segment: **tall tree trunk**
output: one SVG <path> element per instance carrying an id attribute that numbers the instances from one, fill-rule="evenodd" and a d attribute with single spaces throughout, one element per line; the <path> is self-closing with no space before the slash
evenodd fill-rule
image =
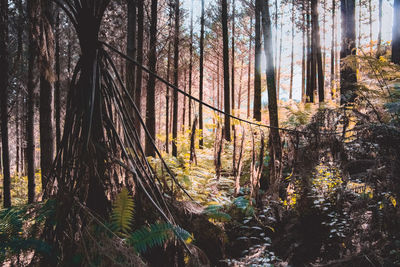
<path id="1" fill-rule="evenodd" d="M 169 110 L 169 106 L 170 92 L 168 84 L 166 87 L 166 120 L 165 124 L 166 130 L 166 141 L 165 145 L 166 149 L 166 152 L 169 153 L 169 126 L 170 118 L 169 114 L 170 114 Z M 167 63 L 167 81 L 170 82 L 170 75 L 171 55 L 171 43 L 172 42 L 168 41 L 168 52 L 167 58 L 168 56 Z"/>
<path id="2" fill-rule="evenodd" d="M 27 110 L 26 133 L 27 142 L 26 149 L 27 172 L 28 180 L 28 203 L 33 203 L 35 199 L 35 151 L 34 128 L 34 113 L 35 91 L 36 84 L 35 75 L 36 70 L 35 66 L 36 56 L 38 48 L 37 46 L 36 39 L 38 35 L 37 30 L 37 18 L 39 14 L 38 8 L 40 3 L 36 0 L 34 1 L 28 1 L 27 6 L 29 22 L 29 32 L 28 36 L 29 40 L 28 55 L 28 70 L 27 93 Z"/>
<path id="3" fill-rule="evenodd" d="M 185 131 L 185 125 L 186 119 L 185 121 L 186 113 L 186 97 L 183 97 L 183 104 L 182 125 L 181 130 L 183 135 Z M 184 74 L 184 92 L 187 93 L 187 70 L 185 67 Z"/>
<path id="4" fill-rule="evenodd" d="M 189 95 L 192 95 L 192 83 L 193 63 L 193 11 L 194 7 L 193 6 L 193 1 L 195 0 L 192 0 L 191 3 L 191 8 L 190 27 L 190 35 L 189 54 Z M 191 127 L 192 119 L 192 100 L 193 99 L 189 98 L 188 111 L 189 128 Z"/>
<path id="5" fill-rule="evenodd" d="M 373 56 L 373 27 L 372 22 L 373 24 L 372 17 L 372 2 L 373 1 L 369 0 L 368 4 L 369 12 L 369 29 L 370 47 L 370 55 Z"/>
<path id="6" fill-rule="evenodd" d="M 61 139 L 61 87 L 60 89 L 61 81 L 61 76 L 60 53 L 60 34 L 61 30 L 60 17 L 60 10 L 57 6 L 56 16 L 55 29 L 55 66 L 56 76 L 54 96 L 54 109 L 55 113 L 54 117 L 55 119 L 56 145 L 56 151 L 58 151 L 60 147 Z"/>
<path id="7" fill-rule="evenodd" d="M 230 106 L 229 73 L 229 46 L 228 42 L 229 38 L 228 33 L 228 21 L 227 4 L 227 0 L 222 0 L 222 23 L 223 45 L 223 64 L 224 86 L 224 112 L 231 115 Z M 224 128 L 224 136 L 226 141 L 231 141 L 231 135 L 230 131 L 231 127 L 230 117 L 227 115 L 225 115 Z"/>
<path id="8" fill-rule="evenodd" d="M 382 34 L 382 18 L 383 4 L 383 0 L 379 0 L 379 29 L 378 34 L 377 49 L 377 53 L 376 55 L 378 59 L 380 57 L 382 52 L 381 52 Z"/>
<path id="9" fill-rule="evenodd" d="M 174 26 L 175 30 L 174 35 L 174 85 L 178 88 L 179 82 L 179 44 L 180 16 L 180 0 L 175 0 L 174 9 L 175 7 L 175 21 Z M 172 144 L 172 155 L 176 157 L 177 155 L 177 136 L 178 114 L 178 91 L 174 88 L 173 101 L 173 122 L 172 133 L 173 137 Z"/>
<path id="10" fill-rule="evenodd" d="M 234 108 L 235 110 L 235 0 L 232 0 L 232 20 L 231 27 L 232 25 L 231 46 L 231 51 L 232 49 L 231 56 L 231 104 L 232 114 L 235 115 Z M 232 124 L 232 128 L 234 131 L 234 124 Z"/>
<path id="11" fill-rule="evenodd" d="M 400 0 L 394 0 L 394 8 L 393 6 L 394 13 L 393 18 L 392 39 L 392 59 L 393 63 L 398 64 L 400 64 Z"/>
<path id="12" fill-rule="evenodd" d="M 325 99 L 324 94 L 324 71 L 322 63 L 322 57 L 320 39 L 320 32 L 318 10 L 318 1 L 320 0 L 312 0 L 312 22 L 313 46 L 314 50 L 315 48 L 315 53 L 313 51 L 313 58 L 315 54 L 315 58 L 315 63 L 318 71 L 317 73 L 318 75 L 318 90 L 319 102 L 324 102 Z"/>
<path id="13" fill-rule="evenodd" d="M 145 151 L 147 156 L 155 156 L 155 151 L 150 138 L 155 139 L 155 83 L 156 83 L 154 75 L 149 75 L 147 86 L 146 109 L 146 126 L 150 134 L 150 137 L 146 137 L 146 142 Z M 150 32 L 149 55 L 149 70 L 156 73 L 157 56 L 156 52 L 157 32 L 157 14 L 158 6 L 157 8 L 158 0 L 151 0 L 151 13 Z"/>
<path id="14" fill-rule="evenodd" d="M 355 0 L 341 0 L 341 6 L 342 28 L 342 43 L 340 55 L 341 63 L 341 70 L 340 72 L 341 76 L 340 80 L 341 94 L 341 104 L 349 104 L 355 101 L 356 95 L 354 89 L 354 84 L 357 82 L 356 71 L 349 66 L 345 64 L 344 60 L 347 56 L 352 55 L 356 55 L 356 44 L 355 21 Z"/>
<path id="15" fill-rule="evenodd" d="M 46 193 L 47 182 L 52 169 L 54 153 L 54 135 L 53 112 L 53 98 L 54 86 L 53 82 L 54 76 L 53 72 L 54 64 L 54 42 L 52 14 L 52 3 L 48 0 L 41 0 L 41 20 L 40 27 L 41 31 L 39 44 L 41 48 L 39 54 L 38 60 L 40 68 L 40 154 L 41 158 L 40 162 L 42 177 L 42 190 Z"/>
<path id="16" fill-rule="evenodd" d="M 247 118 L 250 118 L 250 101 L 251 93 L 250 95 L 251 83 L 251 65 L 252 59 L 251 61 L 252 53 L 252 36 L 253 28 L 252 17 L 250 17 L 250 33 L 249 44 L 248 63 L 248 68 L 247 87 Z"/>
<path id="17" fill-rule="evenodd" d="M 271 188 L 272 192 L 275 194 L 279 191 L 281 158 L 282 151 L 281 150 L 281 141 L 278 128 L 279 126 L 278 111 L 276 90 L 275 79 L 275 69 L 273 61 L 272 34 L 268 0 L 264 4 L 262 8 L 262 14 L 264 42 L 264 47 L 266 58 L 267 63 L 266 72 L 267 81 L 268 97 L 268 104 L 270 125 L 274 128 L 270 128 L 271 144 L 272 165 L 271 169 L 272 171 Z"/>
<path id="18" fill-rule="evenodd" d="M 301 101 L 304 102 L 305 102 L 305 98 L 306 78 L 306 38 L 305 40 L 306 34 L 306 18 L 305 14 L 306 10 L 304 0 L 302 3 L 302 49 L 302 70 L 301 93 Z"/>
<path id="19" fill-rule="evenodd" d="M 295 8 L 294 1 L 292 1 L 292 21 L 291 40 L 291 57 L 290 76 L 290 80 L 289 95 L 289 99 L 292 99 L 293 91 L 293 84 L 294 66 L 294 43 L 295 25 Z"/>
<path id="20" fill-rule="evenodd" d="M 204 0 L 202 0 L 201 3 L 201 21 L 200 42 L 200 60 L 199 64 L 200 64 L 199 91 L 199 95 L 200 101 L 203 101 L 203 90 L 204 70 L 204 28 L 205 24 L 204 11 Z M 202 149 L 203 147 L 203 107 L 201 103 L 199 105 L 199 128 L 200 132 L 199 141 L 199 148 Z"/>
<path id="21" fill-rule="evenodd" d="M 137 46 L 136 44 L 137 50 L 137 61 L 141 66 L 143 63 L 143 46 L 144 24 L 144 0 L 137 0 Z M 134 97 L 135 104 L 140 113 L 142 108 L 141 102 L 142 90 L 142 68 L 138 67 L 136 69 L 135 87 L 136 86 L 135 90 Z M 141 134 L 141 127 L 137 127 L 136 131 L 137 130 L 139 138 L 140 138 Z"/>
<path id="22" fill-rule="evenodd" d="M 336 79 L 335 74 L 336 46 L 336 19 L 335 21 L 336 13 L 336 3 L 335 5 L 336 0 L 332 0 L 332 27 L 331 46 L 331 63 L 330 75 L 331 91 L 331 99 L 335 99 L 336 86 L 335 85 Z"/>
<path id="23" fill-rule="evenodd" d="M 8 0 L 1 0 L 0 3 L 0 107 L 1 129 L 2 151 L 3 173 L 3 205 L 5 209 L 11 207 L 10 180 L 10 167 L 8 131 L 8 85 L 9 85 L 8 80 L 9 76 L 8 47 Z"/>
<path id="24" fill-rule="evenodd" d="M 313 103 L 314 101 L 314 88 L 315 88 L 313 83 L 315 80 L 312 76 L 313 57 L 312 48 L 311 31 L 310 6 L 311 8 L 310 1 L 307 1 L 306 13 L 307 27 L 306 25 L 307 45 L 307 76 L 306 80 L 307 84 L 306 87 L 306 102 L 309 103 Z"/>
<path id="25" fill-rule="evenodd" d="M 253 118 L 258 121 L 261 121 L 261 25 L 260 21 L 261 11 L 261 0 L 256 0 L 255 5 L 255 63 L 254 76 L 255 74 L 254 81 L 254 88 L 253 111 L 254 115 Z"/>
<path id="26" fill-rule="evenodd" d="M 126 48 L 127 50 L 127 55 L 133 59 L 136 59 L 136 0 L 127 0 L 127 44 Z M 126 88 L 132 98 L 135 99 L 135 70 L 135 66 L 131 61 L 126 61 Z M 130 116 L 133 117 L 134 111 L 131 106 L 129 109 Z M 135 118 L 135 121 L 138 122 L 138 119 Z"/>
<path id="27" fill-rule="evenodd" d="M 277 77 L 277 82 L 276 80 L 277 86 L 277 98 L 279 101 L 280 91 L 281 71 L 282 59 L 283 41 L 283 19 L 281 16 L 280 21 L 280 44 L 279 49 L 278 66 L 278 70 L 276 75 Z M 282 8 L 283 10 L 283 7 Z"/>

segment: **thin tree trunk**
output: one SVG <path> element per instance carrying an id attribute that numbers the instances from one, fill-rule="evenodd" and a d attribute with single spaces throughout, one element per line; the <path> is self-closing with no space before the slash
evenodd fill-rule
<path id="1" fill-rule="evenodd" d="M 179 0 L 175 0 L 175 17 L 174 48 L 174 85 L 178 88 L 179 80 L 179 38 L 180 16 L 180 7 Z M 172 144 L 172 155 L 176 157 L 177 155 L 177 137 L 178 115 L 178 91 L 174 88 L 173 101 L 173 122 L 172 133 L 173 137 Z"/>
<path id="2" fill-rule="evenodd" d="M 319 102 L 321 103 L 325 101 L 324 88 L 324 68 L 322 58 L 320 39 L 320 31 L 318 13 L 318 0 L 313 0 L 313 31 L 314 35 L 313 42 L 315 42 L 316 56 L 316 61 L 318 69 L 318 90 Z"/>
<path id="3" fill-rule="evenodd" d="M 254 82 L 254 88 L 253 111 L 254 115 L 253 118 L 258 121 L 261 121 L 261 25 L 260 21 L 261 11 L 261 0 L 256 0 L 255 9 L 255 67 L 254 71 L 255 75 Z"/>
<path id="4" fill-rule="evenodd" d="M 222 0 L 222 20 L 223 42 L 223 59 L 224 91 L 224 112 L 231 115 L 230 106 L 230 100 L 229 79 L 229 48 L 228 39 L 229 41 L 228 34 L 228 23 L 227 4 L 227 0 Z M 231 135 L 230 131 L 231 127 L 230 117 L 227 115 L 225 115 L 224 128 L 224 136 L 226 141 L 231 141 Z"/>
<path id="5" fill-rule="evenodd" d="M 232 23 L 231 48 L 232 52 L 231 53 L 231 104 L 232 114 L 235 115 L 235 110 L 234 112 L 235 106 L 235 0 L 232 0 Z M 234 132 L 234 124 L 232 124 L 232 128 Z"/>
<path id="6" fill-rule="evenodd" d="M 280 23 L 280 39 L 279 56 L 278 63 L 277 80 L 277 98 L 279 101 L 280 91 L 281 71 L 282 59 L 283 41 L 283 19 L 281 16 Z"/>
<path id="7" fill-rule="evenodd" d="M 332 27 L 331 46 L 331 68 L 330 72 L 331 84 L 331 98 L 335 100 L 335 96 L 336 88 L 335 83 L 336 79 L 335 74 L 336 46 L 336 23 L 335 19 L 336 13 L 336 3 L 335 5 L 336 0 L 332 0 Z"/>
<path id="8" fill-rule="evenodd" d="M 370 30 L 369 34 L 370 40 L 370 55 L 373 56 L 373 32 L 372 25 L 373 27 L 372 22 L 373 24 L 372 17 L 372 2 L 373 1 L 369 0 L 368 4 L 369 10 L 369 26 Z"/>
<path id="9" fill-rule="evenodd" d="M 42 190 L 46 193 L 47 182 L 52 169 L 54 153 L 54 136 L 53 113 L 53 106 L 52 108 L 54 87 L 53 83 L 54 51 L 54 41 L 52 15 L 52 6 L 50 0 L 41 0 L 41 20 L 40 27 L 41 31 L 40 46 L 41 47 L 38 60 L 40 68 L 40 150 L 40 155 L 41 159 L 40 162 L 42 177 Z"/>
<path id="10" fill-rule="evenodd" d="M 204 70 L 204 26 L 205 22 L 204 13 L 204 0 L 202 0 L 201 3 L 201 22 L 200 43 L 200 66 L 199 89 L 199 95 L 200 101 L 203 101 L 203 90 Z M 201 103 L 199 105 L 199 128 L 200 132 L 199 141 L 199 148 L 202 149 L 203 147 L 203 107 Z"/>
<path id="11" fill-rule="evenodd" d="M 28 71 L 27 94 L 27 110 L 26 133 L 27 140 L 26 153 L 27 168 L 28 184 L 28 203 L 33 203 L 35 199 L 35 151 L 34 128 L 34 117 L 35 87 L 36 87 L 35 72 L 36 72 L 35 65 L 37 50 L 37 45 L 35 39 L 37 35 L 37 24 L 38 8 L 39 2 L 36 0 L 34 1 L 28 1 L 27 6 L 28 13 L 29 19 L 29 32 L 28 36 L 29 40 L 28 55 Z"/>
<path id="12" fill-rule="evenodd" d="M 155 81 L 155 75 L 149 75 L 147 86 L 146 109 L 146 126 L 150 134 L 150 137 L 146 137 L 146 142 L 145 151 L 147 156 L 155 156 L 155 151 L 150 138 L 155 139 Z M 151 13 L 150 32 L 149 55 L 149 68 L 151 72 L 156 72 L 157 57 L 156 51 L 157 33 L 157 8 L 158 0 L 151 0 Z"/>
<path id="13" fill-rule="evenodd" d="M 136 0 L 127 0 L 127 55 L 135 60 L 136 57 Z M 130 61 L 126 61 L 126 86 L 127 90 L 132 98 L 135 99 L 135 70 L 136 66 Z M 134 112 L 133 108 L 131 106 L 129 110 L 130 116 L 133 116 Z M 137 122 L 139 121 L 136 117 L 135 120 Z"/>
<path id="14" fill-rule="evenodd" d="M 294 43 L 295 25 L 295 8 L 294 1 L 292 1 L 292 23 L 291 42 L 291 57 L 290 76 L 290 80 L 289 95 L 289 99 L 292 99 L 293 91 L 293 85 L 294 67 Z"/>
<path id="15" fill-rule="evenodd" d="M 60 147 L 61 139 L 61 90 L 60 86 L 61 80 L 61 76 L 60 53 L 60 33 L 61 29 L 60 18 L 60 11 L 57 6 L 57 11 L 55 27 L 55 66 L 56 74 L 54 103 L 55 109 L 55 118 L 56 140 L 56 151 L 58 151 Z"/>
<path id="16" fill-rule="evenodd" d="M 165 145 L 166 149 L 166 152 L 169 153 L 169 123 L 170 119 L 169 112 L 169 106 L 170 92 L 168 84 L 166 87 L 166 120 L 165 124 L 166 130 L 166 141 Z M 168 56 L 167 63 L 167 81 L 170 82 L 170 77 L 171 49 L 171 43 L 172 42 L 168 41 L 168 53 L 167 58 Z"/>
<path id="17" fill-rule="evenodd" d="M 8 44 L 8 0 L 1 0 L 0 3 L 0 107 L 1 129 L 3 173 L 3 205 L 5 209 L 11 207 L 10 173 L 10 168 L 8 126 L 8 85 L 9 71 L 8 50 L 7 52 Z"/>
<path id="18" fill-rule="evenodd" d="M 185 125 L 186 109 L 186 97 L 183 97 L 183 104 L 182 125 L 181 129 L 183 134 L 185 131 Z M 186 94 L 187 90 L 187 69 L 185 69 L 184 72 L 184 91 Z"/>
<path id="19" fill-rule="evenodd" d="M 250 118 L 250 100 L 251 94 L 250 96 L 251 82 L 251 69 L 252 45 L 252 36 L 253 28 L 252 17 L 250 17 L 250 34 L 248 60 L 248 65 L 247 90 L 247 118 Z"/>
<path id="20" fill-rule="evenodd" d="M 143 42 L 144 26 L 143 28 L 144 22 L 144 0 L 137 0 L 137 46 L 136 44 L 137 50 L 137 61 L 141 66 L 143 63 Z M 135 83 L 136 87 L 135 89 L 134 98 L 135 104 L 140 113 L 142 108 L 141 102 L 142 90 L 142 83 L 143 79 L 142 74 L 142 68 L 138 67 L 136 69 L 136 74 Z M 137 127 L 137 132 L 140 139 L 141 136 L 141 127 Z"/>
<path id="21" fill-rule="evenodd" d="M 191 2 L 191 9 L 190 28 L 190 41 L 189 52 L 190 56 L 189 61 L 189 95 L 192 95 L 192 82 L 193 62 L 193 8 L 194 10 L 193 4 L 193 0 Z M 189 127 L 191 127 L 192 119 L 192 101 L 190 97 L 189 99 L 188 113 L 189 119 L 188 117 L 189 123 Z"/>
<path id="22" fill-rule="evenodd" d="M 306 27 L 306 23 L 305 19 L 306 19 L 305 14 L 306 10 L 305 7 L 305 3 L 303 1 L 302 6 L 302 24 L 303 28 L 302 33 L 302 72 L 301 97 L 301 101 L 304 102 L 305 102 L 306 74 L 306 42 L 305 37 Z"/>
<path id="23" fill-rule="evenodd" d="M 378 34 L 377 49 L 377 57 L 378 59 L 381 55 L 381 51 L 382 35 L 382 18 L 383 4 L 383 0 L 379 0 L 379 30 Z"/>

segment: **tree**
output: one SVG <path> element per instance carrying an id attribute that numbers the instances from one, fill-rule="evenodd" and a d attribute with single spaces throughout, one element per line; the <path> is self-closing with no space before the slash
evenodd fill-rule
<path id="1" fill-rule="evenodd" d="M 35 93 L 36 81 L 34 77 L 36 69 L 35 64 L 38 47 L 36 40 L 38 35 L 37 30 L 38 20 L 37 22 L 39 4 L 38 0 L 28 1 L 27 5 L 29 24 L 29 31 L 28 36 L 29 40 L 28 49 L 28 70 L 27 93 L 27 109 L 26 132 L 26 157 L 27 165 L 28 187 L 28 203 L 33 203 L 35 198 L 35 158 L 34 121 L 34 109 Z"/>
<path id="2" fill-rule="evenodd" d="M 45 193 L 50 173 L 52 170 L 54 154 L 54 134 L 53 111 L 54 81 L 53 83 L 54 77 L 53 71 L 54 67 L 54 42 L 52 14 L 53 10 L 51 1 L 47 0 L 40 0 L 40 33 L 38 62 L 40 69 L 40 151 L 40 162 L 42 177 L 42 189 Z"/>
<path id="3" fill-rule="evenodd" d="M 254 76 L 255 74 L 254 81 L 254 105 L 253 109 L 254 115 L 254 119 L 261 122 L 261 25 L 260 21 L 261 11 L 261 0 L 255 0 L 255 63 Z"/>
<path id="4" fill-rule="evenodd" d="M 203 101 L 203 90 L 204 70 L 204 26 L 205 22 L 204 13 L 204 0 L 202 0 L 201 3 L 201 22 L 200 43 L 200 63 L 199 61 L 200 67 L 199 88 L 199 95 L 200 101 Z M 201 148 L 203 148 L 203 107 L 201 103 L 199 105 L 199 131 L 200 129 L 199 146 Z"/>
<path id="5" fill-rule="evenodd" d="M 392 39 L 392 59 L 393 63 L 398 64 L 400 64 L 400 0 L 394 0 L 394 4 L 393 8 L 394 12 L 393 18 Z"/>
<path id="6" fill-rule="evenodd" d="M 261 11 L 262 13 L 262 18 L 264 41 L 264 49 L 266 57 L 267 64 L 266 71 L 267 82 L 268 98 L 268 102 L 269 118 L 271 127 L 270 131 L 271 145 L 271 169 L 270 167 L 271 173 L 270 177 L 273 178 L 270 180 L 271 188 L 271 192 L 277 193 L 279 189 L 279 178 L 281 174 L 281 155 L 282 157 L 281 141 L 278 128 L 279 126 L 278 111 L 276 90 L 275 77 L 275 67 L 273 61 L 272 36 L 271 24 L 269 8 L 269 1 L 267 0 L 264 4 Z"/>
<path id="7" fill-rule="evenodd" d="M 193 94 L 192 93 L 192 87 L 193 67 L 193 0 L 191 2 L 191 8 L 190 27 L 190 35 L 189 54 L 189 83 L 188 87 L 189 91 L 189 95 Z M 192 119 L 192 100 L 193 99 L 189 98 L 188 111 L 189 128 L 191 127 Z M 203 11 L 203 1 L 202 3 L 202 13 Z"/>
<path id="8" fill-rule="evenodd" d="M 155 151 L 152 142 L 151 138 L 155 140 L 155 82 L 155 75 L 149 75 L 147 86 L 146 109 L 146 126 L 150 134 L 151 135 L 146 137 L 146 144 L 145 148 L 147 156 L 155 156 Z M 156 51 L 157 33 L 157 6 L 158 0 L 151 0 L 151 13 L 150 32 L 149 55 L 148 54 L 149 62 L 149 68 L 151 72 L 156 72 L 157 57 Z"/>
<path id="9" fill-rule="evenodd" d="M 221 14 L 222 24 L 223 46 L 223 61 L 224 95 L 224 112 L 229 115 L 225 115 L 224 122 L 224 132 L 225 140 L 231 141 L 231 135 L 230 131 L 231 127 L 230 119 L 229 114 L 230 116 L 230 91 L 229 86 L 230 88 L 229 81 L 229 49 L 228 38 L 229 40 L 228 33 L 228 21 L 227 4 L 227 0 L 222 0 L 222 5 Z"/>
<path id="10" fill-rule="evenodd" d="M 383 4 L 383 0 L 379 0 L 379 29 L 378 33 L 377 48 L 377 57 L 378 59 L 381 55 L 381 51 L 382 35 L 382 18 Z"/>
<path id="11" fill-rule="evenodd" d="M 175 30 L 174 35 L 174 84 L 177 88 L 179 85 L 179 46 L 180 14 L 180 5 L 179 0 L 175 0 L 174 6 L 175 16 L 175 21 L 174 26 Z M 172 134 L 173 138 L 172 143 L 172 155 L 176 157 L 177 155 L 177 139 L 178 117 L 178 91 L 174 88 L 173 99 L 173 121 Z"/>
<path id="12" fill-rule="evenodd" d="M 352 55 L 356 55 L 356 44 L 355 21 L 355 0 L 341 0 L 342 35 L 341 46 L 340 58 L 341 62 L 341 70 L 340 72 L 341 76 L 340 80 L 341 96 L 341 104 L 349 104 L 354 102 L 356 96 L 354 88 L 356 82 L 357 82 L 356 72 L 350 65 L 345 63 L 347 57 Z"/>
<path id="13" fill-rule="evenodd" d="M 136 58 L 136 0 L 127 0 L 127 43 L 126 47 L 128 56 L 134 59 Z M 126 63 L 126 86 L 127 90 L 132 98 L 134 99 L 136 98 L 135 89 L 135 66 L 132 62 L 128 61 Z M 133 109 L 128 112 L 133 113 Z M 130 115 L 133 116 L 133 114 Z"/>
<path id="14" fill-rule="evenodd" d="M 293 84 L 294 66 L 294 44 L 295 26 L 295 4 L 293 0 L 292 2 L 292 15 L 291 20 L 292 20 L 291 39 L 291 57 L 290 74 L 290 78 L 289 95 L 289 99 L 292 99 L 293 91 Z"/>
<path id="15" fill-rule="evenodd" d="M 331 96 L 333 100 L 335 96 L 334 92 L 336 87 L 335 84 L 336 79 L 335 74 L 336 46 L 336 33 L 335 35 L 336 29 L 336 23 L 335 19 L 336 15 L 336 0 L 332 0 L 332 27 L 331 46 L 331 63 L 330 74 L 331 92 Z"/>
<path id="16" fill-rule="evenodd" d="M 1 130 L 2 151 L 3 181 L 3 204 L 5 208 L 9 208 L 11 205 L 10 180 L 10 160 L 9 156 L 8 123 L 8 103 L 9 99 L 8 88 L 9 83 L 8 81 L 9 77 L 8 46 L 8 0 L 1 0 L 0 3 L 0 108 Z"/>
<path id="17" fill-rule="evenodd" d="M 143 63 L 143 44 L 144 26 L 143 28 L 144 20 L 144 0 L 137 0 L 137 47 L 137 60 L 138 64 L 142 65 Z M 141 109 L 141 105 L 142 85 L 142 68 L 138 67 L 136 69 L 135 87 L 136 86 L 135 90 L 134 97 L 135 104 L 140 113 Z M 141 127 L 137 127 L 137 132 L 140 139 L 141 133 Z"/>

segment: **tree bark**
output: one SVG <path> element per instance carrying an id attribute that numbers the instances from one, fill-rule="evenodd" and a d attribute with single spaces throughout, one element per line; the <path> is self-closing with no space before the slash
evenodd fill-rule
<path id="1" fill-rule="evenodd" d="M 247 118 L 250 118 L 250 99 L 251 95 L 250 93 L 251 87 L 251 66 L 252 48 L 252 32 L 253 30 L 252 17 L 250 17 L 250 34 L 249 43 L 248 62 L 248 68 L 247 87 Z"/>
<path id="2" fill-rule="evenodd" d="M 40 162 L 42 177 L 42 191 L 46 193 L 47 183 L 52 169 L 54 154 L 54 134 L 53 111 L 52 102 L 53 104 L 54 81 L 53 83 L 54 77 L 53 71 L 54 65 L 54 42 L 52 14 L 52 3 L 48 0 L 41 0 L 41 12 L 40 27 L 39 56 L 38 60 L 40 68 L 40 130 L 40 154 L 41 158 Z"/>
<path id="3" fill-rule="evenodd" d="M 377 53 L 376 55 L 378 59 L 380 57 L 382 52 L 381 52 L 382 34 L 382 18 L 383 4 L 383 0 L 379 0 L 379 29 L 378 34 L 377 49 Z"/>
<path id="4" fill-rule="evenodd" d="M 127 49 L 127 55 L 133 59 L 136 59 L 136 18 L 136 0 L 127 0 Z M 126 61 L 126 88 L 129 93 L 131 98 L 135 99 L 136 95 L 135 94 L 135 73 L 136 65 L 129 61 Z M 137 124 L 138 119 L 134 117 L 134 110 L 132 106 L 127 110 L 129 110 L 130 116 L 132 116 Z"/>
<path id="5" fill-rule="evenodd" d="M 144 22 L 144 0 L 137 0 L 137 47 L 137 62 L 142 65 L 143 63 L 143 42 L 144 26 L 143 28 Z M 141 102 L 142 90 L 142 68 L 138 67 L 136 69 L 135 87 L 136 86 L 135 90 L 134 97 L 135 104 L 140 113 L 142 108 Z M 141 136 L 141 127 L 137 127 L 137 132 L 140 139 Z"/>
<path id="6" fill-rule="evenodd" d="M 5 209 L 11 207 L 10 173 L 10 167 L 8 131 L 8 103 L 9 99 L 8 88 L 9 84 L 8 80 L 9 78 L 8 45 L 8 0 L 1 0 L 0 3 L 0 107 L 1 129 L 2 150 L 3 184 L 3 205 Z"/>
<path id="7" fill-rule="evenodd" d="M 260 21 L 261 11 L 261 0 L 256 0 L 255 5 L 255 53 L 254 86 L 254 93 L 253 106 L 254 104 L 253 111 L 254 115 L 253 118 L 258 121 L 261 121 L 261 25 Z"/>
<path id="8" fill-rule="evenodd" d="M 56 16 L 55 29 L 55 66 L 56 76 L 54 96 L 54 110 L 55 112 L 54 116 L 55 120 L 56 144 L 56 151 L 58 151 L 60 147 L 61 139 L 61 87 L 60 89 L 61 81 L 61 76 L 60 53 L 60 33 L 61 29 L 60 18 L 60 10 L 57 6 Z"/>
<path id="9" fill-rule="evenodd" d="M 193 4 L 193 0 L 191 2 L 191 9 L 190 28 L 190 35 L 189 54 L 189 95 L 192 95 L 192 84 L 193 64 L 193 8 L 194 10 Z M 192 119 L 192 99 L 190 98 L 189 97 L 188 112 L 189 127 L 191 127 Z"/>
<path id="10" fill-rule="evenodd" d="M 33 203 L 35 199 L 35 151 L 34 128 L 34 113 L 35 91 L 36 83 L 35 76 L 36 68 L 35 66 L 36 56 L 38 49 L 36 39 L 38 35 L 37 30 L 37 18 L 39 14 L 38 8 L 40 3 L 36 0 L 32 1 L 28 1 L 27 6 L 29 22 L 29 32 L 28 36 L 29 40 L 28 55 L 28 70 L 27 93 L 27 110 L 26 133 L 27 142 L 26 151 L 27 170 L 28 182 L 28 203 Z"/>
<path id="11" fill-rule="evenodd" d="M 227 0 L 222 0 L 222 14 L 223 48 L 223 64 L 224 86 L 224 112 L 230 115 L 231 114 L 230 107 L 230 91 L 229 86 L 230 88 L 229 81 L 229 49 L 228 38 L 229 40 L 228 33 L 228 21 L 227 4 Z M 227 115 L 225 115 L 224 124 L 224 136 L 226 141 L 231 141 L 231 135 L 230 131 L 231 127 L 230 117 Z"/>
<path id="12" fill-rule="evenodd" d="M 200 42 L 200 64 L 199 91 L 199 95 L 200 101 L 203 101 L 203 94 L 204 66 L 204 26 L 205 22 L 204 13 L 204 0 L 202 0 L 201 3 L 201 21 Z M 199 141 L 199 148 L 202 149 L 203 147 L 203 107 L 201 103 L 199 103 L 199 128 L 200 132 Z"/>
<path id="13" fill-rule="evenodd" d="M 289 99 L 292 99 L 293 91 L 293 84 L 294 66 L 294 43 L 295 25 L 295 8 L 294 1 L 292 1 L 292 21 L 291 40 L 291 57 L 290 76 L 290 80 L 289 95 Z"/>
<path id="14" fill-rule="evenodd" d="M 150 138 L 146 136 L 146 142 L 145 151 L 147 156 L 155 156 L 155 150 L 152 143 L 151 138 L 155 141 L 155 85 L 156 83 L 154 75 L 149 75 L 147 86 L 146 109 L 146 126 L 150 134 Z M 157 9 L 158 0 L 151 0 L 151 13 L 150 32 L 149 55 L 149 68 L 151 72 L 156 72 L 157 57 L 156 53 L 157 31 Z"/>
<path id="15" fill-rule="evenodd" d="M 279 188 L 281 169 L 281 158 L 282 156 L 281 141 L 278 128 L 279 127 L 278 110 L 276 90 L 275 77 L 275 69 L 273 61 L 272 36 L 270 16 L 269 7 L 269 1 L 267 0 L 262 9 L 263 32 L 264 38 L 264 47 L 266 58 L 267 63 L 266 72 L 267 81 L 268 97 L 268 105 L 270 125 L 274 128 L 270 128 L 271 144 L 271 154 L 272 158 L 271 163 L 272 163 L 271 172 L 273 179 L 271 179 L 271 189 L 273 193 L 279 192 Z"/>
<path id="16" fill-rule="evenodd" d="M 392 59 L 393 63 L 398 64 L 400 64 L 400 0 L 394 0 L 394 4 L 393 11 L 394 13 L 393 18 L 392 39 Z"/>
<path id="17" fill-rule="evenodd" d="M 180 0 L 175 0 L 175 22 L 174 29 L 175 27 L 174 38 L 174 84 L 177 88 L 179 85 L 179 43 L 180 15 Z M 174 88 L 173 101 L 173 122 L 172 133 L 173 137 L 172 142 L 172 155 L 176 157 L 177 155 L 177 137 L 178 115 L 178 91 Z"/>
<path id="18" fill-rule="evenodd" d="M 349 104 L 355 101 L 356 95 L 354 90 L 354 86 L 357 81 L 356 71 L 345 63 L 345 57 L 352 55 L 356 55 L 356 44 L 355 21 L 355 0 L 341 0 L 341 6 L 342 28 L 342 42 L 340 55 L 341 65 L 341 76 L 340 80 L 341 94 L 341 104 Z"/>
<path id="19" fill-rule="evenodd" d="M 336 23 L 335 19 L 336 15 L 336 3 L 335 5 L 336 0 L 332 0 L 332 27 L 331 46 L 331 67 L 330 72 L 331 94 L 331 98 L 333 99 L 335 98 L 335 94 L 336 88 L 335 83 L 336 79 L 335 74 L 336 46 L 336 33 L 335 35 L 336 29 Z"/>

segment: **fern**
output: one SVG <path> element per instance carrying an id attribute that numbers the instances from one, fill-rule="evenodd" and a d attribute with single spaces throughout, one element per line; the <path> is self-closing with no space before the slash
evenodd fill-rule
<path id="1" fill-rule="evenodd" d="M 175 237 L 181 239 L 187 243 L 190 243 L 192 240 L 192 236 L 185 230 L 177 226 L 172 225 L 168 223 L 156 223 L 149 226 L 142 227 L 142 228 L 135 231 L 128 239 L 128 243 L 139 253 L 144 253 L 150 248 L 157 246 L 161 246 L 169 240 Z"/>
<path id="2" fill-rule="evenodd" d="M 134 203 L 133 198 L 129 194 L 127 189 L 123 188 L 117 197 L 113 205 L 111 220 L 113 230 L 117 233 L 123 235 L 128 234 L 131 230 L 131 223 L 133 219 Z"/>
<path id="3" fill-rule="evenodd" d="M 203 214 L 207 215 L 210 219 L 213 219 L 217 221 L 221 221 L 226 222 L 231 220 L 231 216 L 228 214 L 222 211 L 220 211 L 223 207 L 219 205 L 210 205 L 204 209 Z"/>

